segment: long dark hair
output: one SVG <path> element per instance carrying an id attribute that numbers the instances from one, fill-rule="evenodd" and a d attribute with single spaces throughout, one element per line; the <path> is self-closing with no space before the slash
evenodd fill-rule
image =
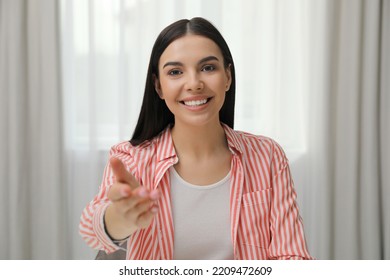
<path id="1" fill-rule="evenodd" d="M 160 99 L 155 89 L 154 76 L 159 78 L 158 66 L 159 60 L 162 54 L 169 44 L 175 40 L 189 33 L 206 37 L 214 41 L 219 47 L 223 55 L 225 68 L 230 67 L 232 81 L 229 89 L 226 94 L 224 103 L 219 113 L 220 121 L 228 125 L 229 127 L 234 128 L 235 85 L 235 70 L 232 55 L 226 42 L 218 30 L 208 21 L 199 17 L 195 17 L 190 20 L 184 19 L 175 22 L 165 28 L 159 35 L 156 40 L 152 50 L 147 75 L 144 96 L 140 113 L 137 124 L 130 142 L 134 146 L 140 144 L 146 140 L 150 140 L 156 136 L 170 124 L 174 124 L 174 116 L 167 107 L 164 100 Z"/>

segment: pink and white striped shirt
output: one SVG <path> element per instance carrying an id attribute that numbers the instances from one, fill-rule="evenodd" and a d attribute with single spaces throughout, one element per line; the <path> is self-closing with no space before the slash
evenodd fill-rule
<path id="1" fill-rule="evenodd" d="M 229 148 L 232 153 L 230 207 L 231 236 L 235 259 L 251 260 L 260 259 L 312 259 L 306 245 L 303 226 L 296 201 L 296 194 L 290 172 L 287 159 L 281 147 L 273 139 L 233 130 L 227 125 L 223 125 Z M 172 141 L 170 128 L 167 128 L 159 135 L 153 139 L 135 147 L 128 142 L 124 142 L 112 147 L 109 157 L 116 157 L 122 160 L 126 167 L 142 185 L 151 189 L 159 189 L 162 195 L 158 203 L 159 211 L 149 227 L 137 231 L 127 239 L 127 259 L 143 260 L 158 259 L 173 260 L 173 252 L 174 228 L 171 205 L 169 167 L 179 162 Z M 83 211 L 79 227 L 81 236 L 93 248 L 102 250 L 111 253 L 121 248 L 109 238 L 105 231 L 103 219 L 106 208 L 111 203 L 107 197 L 108 190 L 115 180 L 114 174 L 108 164 L 104 172 L 103 180 L 98 193 Z"/>

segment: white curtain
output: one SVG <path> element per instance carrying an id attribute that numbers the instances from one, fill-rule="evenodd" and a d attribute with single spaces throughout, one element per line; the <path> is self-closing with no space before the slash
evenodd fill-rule
<path id="1" fill-rule="evenodd" d="M 67 257 L 67 222 L 65 212 L 66 202 L 62 158 L 62 111 L 60 85 L 58 14 L 57 2 L 48 0 L 0 0 L 0 153 L 2 158 L 0 165 L 0 259 L 55 259 Z"/>
<path id="2" fill-rule="evenodd" d="M 389 180 L 388 175 L 390 155 L 388 147 L 390 119 L 386 109 L 389 102 L 389 54 L 389 1 L 322 0 L 270 1 L 266 0 L 224 1 L 180 1 L 126 0 L 109 2 L 84 0 L 80 1 L 63 1 L 63 14 L 65 62 L 66 91 L 68 99 L 67 140 L 70 157 L 69 163 L 81 176 L 72 176 L 71 187 L 77 195 L 77 204 L 72 215 L 76 220 L 81 209 L 96 191 L 107 155 L 107 149 L 116 142 L 130 138 L 140 107 L 148 60 L 152 45 L 159 31 L 168 24 L 178 19 L 202 16 L 211 20 L 221 31 L 231 48 L 237 69 L 236 129 L 271 136 L 281 143 L 289 156 L 310 250 L 315 257 L 322 259 L 390 259 Z M 86 256 L 84 245 L 78 241 L 74 248 L 75 256 Z"/>
<path id="3" fill-rule="evenodd" d="M 308 13 L 305 1 L 270 1 L 266 0 L 224 1 L 172 0 L 168 1 L 146 0 L 98 1 L 86 0 L 62 1 L 62 37 L 65 119 L 65 134 L 66 144 L 70 199 L 74 203 L 70 211 L 73 243 L 74 258 L 91 258 L 94 254 L 77 235 L 78 219 L 82 209 L 96 193 L 108 155 L 108 149 L 117 142 L 130 139 L 140 110 L 149 57 L 154 41 L 161 30 L 167 25 L 179 19 L 202 16 L 213 22 L 220 30 L 229 44 L 235 60 L 237 75 L 236 128 L 273 137 L 284 146 L 293 163 L 306 153 L 304 120 L 307 115 L 304 109 L 307 87 L 305 81 L 308 71 L 306 54 L 308 50 L 307 24 Z M 305 186 L 297 186 L 299 193 L 303 194 Z M 303 214 L 310 212 L 303 209 Z"/>
<path id="4" fill-rule="evenodd" d="M 0 168 L 1 209 L 0 259 L 49 259 L 54 258 L 91 259 L 97 254 L 87 247 L 78 235 L 78 223 L 82 209 L 96 193 L 111 145 L 130 138 L 139 112 L 148 61 L 153 42 L 161 29 L 177 19 L 202 16 L 212 21 L 222 33 L 229 44 L 235 60 L 237 76 L 236 129 L 272 137 L 284 147 L 289 157 L 310 252 L 318 259 L 390 259 L 390 151 L 386 144 L 390 142 L 390 81 L 390 5 L 388 0 L 315 0 L 243 0 L 201 0 L 122 0 L 114 1 L 92 0 L 24 0 L 0 0 L 0 147 L 3 157 Z M 59 62 L 59 36 L 62 67 Z"/>
<path id="5" fill-rule="evenodd" d="M 390 1 L 335 0 L 333 1 L 313 1 L 310 6 L 309 32 L 310 36 L 309 69 L 310 74 L 307 81 L 309 85 L 309 94 L 307 100 L 308 109 L 307 129 L 308 153 L 297 166 L 293 166 L 296 181 L 307 187 L 304 201 L 305 207 L 308 211 L 306 226 L 310 232 L 308 236 L 312 251 L 316 257 L 327 259 L 390 259 L 390 183 L 388 170 L 390 170 L 390 151 L 387 144 L 390 139 L 390 117 L 388 108 L 390 104 L 390 57 L 389 53 L 390 41 Z"/>
<path id="6" fill-rule="evenodd" d="M 309 238 L 315 240 L 312 247 L 321 258 L 342 259 L 390 259 L 390 179 L 389 175 L 390 165 L 390 115 L 388 109 L 390 105 L 390 1 L 386 0 L 362 1 L 348 0 L 338 1 L 315 1 L 311 18 L 310 76 L 308 131 L 309 152 L 303 164 L 303 173 L 296 177 L 305 178 L 312 199 L 304 202 L 310 204 L 310 227 L 312 232 Z"/>

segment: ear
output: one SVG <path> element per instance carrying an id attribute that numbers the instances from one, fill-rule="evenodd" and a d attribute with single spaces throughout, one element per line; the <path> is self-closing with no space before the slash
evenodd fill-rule
<path id="1" fill-rule="evenodd" d="M 163 96 L 161 88 L 161 85 L 159 79 L 155 76 L 157 75 L 153 75 L 153 81 L 155 89 L 157 93 L 161 99 L 164 99 Z"/>
<path id="2" fill-rule="evenodd" d="M 232 81 L 231 70 L 231 64 L 229 64 L 227 68 L 226 67 L 225 71 L 227 78 L 226 88 L 226 92 L 229 91 Z"/>

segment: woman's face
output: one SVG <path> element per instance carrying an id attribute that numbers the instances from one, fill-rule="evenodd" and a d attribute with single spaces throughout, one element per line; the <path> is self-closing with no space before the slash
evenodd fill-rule
<path id="1" fill-rule="evenodd" d="M 207 124 L 211 122 L 219 123 L 219 112 L 223 105 L 225 98 L 225 93 L 229 90 L 231 83 L 231 75 L 230 68 L 225 68 L 222 54 L 218 46 L 211 40 L 203 36 L 188 34 L 172 42 L 165 50 L 162 54 L 159 61 L 159 78 L 155 80 L 155 87 L 160 97 L 165 100 L 166 104 L 169 109 L 175 116 L 175 125 L 179 124 L 194 125 L 198 126 Z"/>

